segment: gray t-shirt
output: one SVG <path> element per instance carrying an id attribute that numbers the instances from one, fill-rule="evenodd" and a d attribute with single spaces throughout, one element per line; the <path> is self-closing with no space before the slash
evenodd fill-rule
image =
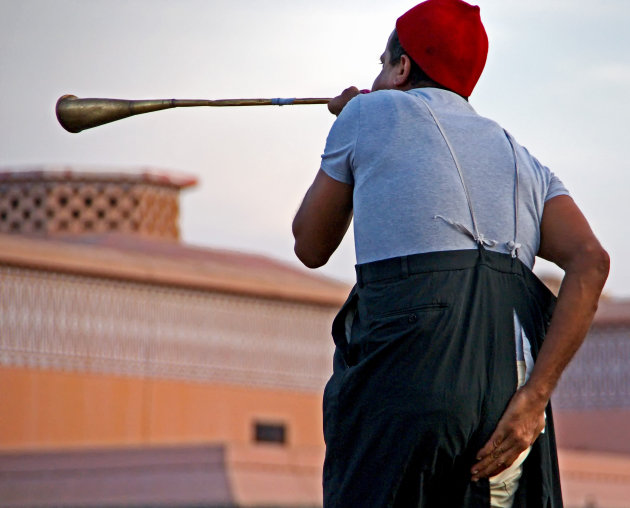
<path id="1" fill-rule="evenodd" d="M 384 90 L 358 96 L 348 103 L 331 128 L 322 157 L 321 170 L 336 180 L 353 185 L 354 228 L 357 264 L 417 253 L 476 248 L 474 240 L 434 216 L 439 215 L 463 224 L 472 231 L 473 227 L 464 190 L 452 157 L 442 136 L 421 97 L 428 103 L 443 127 L 460 163 L 471 198 L 480 233 L 499 242 L 492 250 L 507 253 L 506 242 L 514 239 L 515 165 L 511 146 L 502 128 L 495 122 L 478 115 L 469 103 L 453 92 L 432 88 L 423 88 L 406 91 Z M 514 144 L 519 163 L 519 196 L 518 227 L 519 259 L 531 268 L 539 246 L 541 218 L 545 201 L 568 192 L 559 179 L 546 167 L 542 165 L 522 146 Z"/>

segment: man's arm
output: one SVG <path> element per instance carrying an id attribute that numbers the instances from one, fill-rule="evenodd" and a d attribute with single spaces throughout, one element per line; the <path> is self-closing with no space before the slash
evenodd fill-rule
<path id="1" fill-rule="evenodd" d="M 472 467 L 473 480 L 493 476 L 505 469 L 517 458 L 519 454 L 533 443 L 545 426 L 543 413 L 561 374 L 584 340 L 598 305 L 598 300 L 609 272 L 609 257 L 594 235 L 580 210 L 569 196 L 558 196 L 546 202 L 541 223 L 541 242 L 538 256 L 553 262 L 565 271 L 556 306 L 546 337 L 529 380 L 512 398 L 494 433 L 478 455 L 479 462 Z"/>
<path id="2" fill-rule="evenodd" d="M 298 258 L 309 268 L 316 268 L 325 264 L 341 242 L 348 228 L 352 218 L 352 198 L 353 186 L 333 179 L 320 169 L 317 174 L 313 183 L 307 192 L 299 209 L 293 221 L 292 229 L 295 240 L 294 250 Z"/>

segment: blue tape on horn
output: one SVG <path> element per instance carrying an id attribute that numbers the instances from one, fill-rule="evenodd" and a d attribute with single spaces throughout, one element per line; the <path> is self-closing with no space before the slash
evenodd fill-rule
<path id="1" fill-rule="evenodd" d="M 295 100 L 295 98 L 272 98 L 271 100 L 271 104 L 280 106 L 293 104 Z"/>

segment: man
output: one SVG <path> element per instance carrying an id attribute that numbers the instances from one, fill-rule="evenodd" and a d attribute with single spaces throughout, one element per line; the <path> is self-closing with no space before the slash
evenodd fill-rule
<path id="1" fill-rule="evenodd" d="M 467 101 L 486 63 L 487 39 L 477 8 L 459 0 L 426 0 L 400 17 L 381 58 L 383 67 L 368 95 L 350 87 L 328 104 L 332 113 L 339 115 L 329 134 L 321 166 L 294 219 L 295 253 L 311 269 L 325 264 L 342 239 L 354 215 L 358 282 L 332 325 L 336 349 L 333 374 L 324 392 L 324 432 L 327 448 L 324 470 L 324 502 L 325 508 L 562 506 L 549 398 L 561 374 L 586 335 L 608 272 L 609 259 L 561 182 L 494 122 L 478 115 Z M 535 254 L 553 262 L 566 271 L 557 301 L 531 272 Z"/>

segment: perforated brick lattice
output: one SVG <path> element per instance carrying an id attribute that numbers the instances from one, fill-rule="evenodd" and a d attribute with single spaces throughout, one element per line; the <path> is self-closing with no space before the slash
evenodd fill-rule
<path id="1" fill-rule="evenodd" d="M 178 225 L 180 185 L 167 182 L 156 182 L 145 174 L 137 175 L 95 174 L 70 172 L 25 172 L 21 173 L 0 173 L 0 233 L 9 233 L 43 235 L 117 232 L 138 234 L 152 237 L 177 239 L 179 235 Z"/>
<path id="2" fill-rule="evenodd" d="M 333 346 L 329 330 L 336 308 L 148 284 L 113 280 L 4 266 L 0 265 L 0 365 L 165 378 L 320 392 L 330 375 Z"/>

